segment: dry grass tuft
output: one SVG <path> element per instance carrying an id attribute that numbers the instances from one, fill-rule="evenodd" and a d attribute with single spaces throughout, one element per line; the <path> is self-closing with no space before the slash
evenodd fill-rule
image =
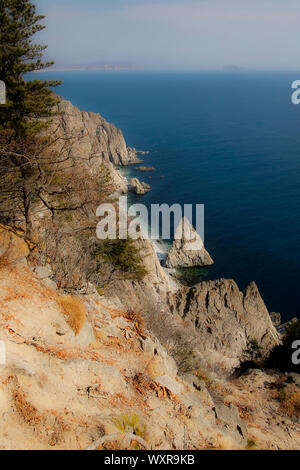
<path id="1" fill-rule="evenodd" d="M 237 448 L 237 444 L 234 440 L 234 439 L 229 436 L 224 435 L 217 438 L 218 445 L 216 449 L 225 450 L 236 450 Z"/>
<path id="2" fill-rule="evenodd" d="M 125 313 L 124 317 L 131 322 L 137 324 L 140 329 L 144 330 L 147 328 L 145 319 L 141 312 L 138 312 L 130 310 Z"/>
<path id="3" fill-rule="evenodd" d="M 10 264 L 8 259 L 5 255 L 5 254 L 1 255 L 0 256 L 0 270 L 9 266 L 9 264 Z"/>
<path id="4" fill-rule="evenodd" d="M 281 403 L 281 407 L 284 409 L 288 416 L 293 417 L 300 418 L 300 391 L 298 386 L 294 384 L 290 384 L 285 387 L 280 389 L 278 393 L 278 399 Z"/>
<path id="5" fill-rule="evenodd" d="M 24 393 L 20 390 L 15 390 L 13 394 L 14 398 L 15 404 L 17 411 L 27 424 L 35 425 L 40 424 L 41 420 L 41 419 L 36 408 L 30 403 L 26 400 L 26 397 Z"/>
<path id="6" fill-rule="evenodd" d="M 80 333 L 86 320 L 86 309 L 82 301 L 77 297 L 69 295 L 65 296 L 60 298 L 58 302 L 67 318 L 67 322 L 74 332 L 76 336 Z"/>

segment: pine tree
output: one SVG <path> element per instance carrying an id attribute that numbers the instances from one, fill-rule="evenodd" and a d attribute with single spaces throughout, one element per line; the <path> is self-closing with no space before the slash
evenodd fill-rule
<path id="1" fill-rule="evenodd" d="M 36 14 L 36 6 L 28 0 L 0 0 L 0 79 L 6 84 L 6 104 L 0 106 L 0 202 L 1 208 L 8 215 L 18 211 L 22 213 L 26 222 L 26 231 L 30 236 L 32 225 L 31 209 L 36 196 L 36 188 L 41 169 L 41 163 L 45 148 L 49 143 L 50 139 L 45 132 L 41 136 L 41 131 L 47 127 L 57 100 L 54 93 L 49 87 L 56 87 L 60 82 L 56 81 L 28 80 L 26 74 L 50 67 L 54 62 L 43 62 L 43 51 L 48 47 L 33 43 L 33 36 L 45 28 L 40 22 L 45 16 Z"/>
<path id="2" fill-rule="evenodd" d="M 45 17 L 36 13 L 36 6 L 27 0 L 0 0 L 0 79 L 5 82 L 7 93 L 7 104 L 0 106 L 0 132 L 8 131 L 16 136 L 26 136 L 35 135 L 46 123 L 39 118 L 46 118 L 51 116 L 51 111 L 55 102 L 55 96 L 49 87 L 55 87 L 61 83 L 57 81 L 25 80 L 24 77 L 27 73 L 37 71 L 51 66 L 54 62 L 42 62 L 43 52 L 48 46 L 33 44 L 32 37 L 46 27 L 39 22 Z"/>

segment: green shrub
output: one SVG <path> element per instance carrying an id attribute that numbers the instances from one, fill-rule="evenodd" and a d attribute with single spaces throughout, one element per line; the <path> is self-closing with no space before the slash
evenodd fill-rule
<path id="1" fill-rule="evenodd" d="M 125 414 L 118 418 L 113 419 L 113 423 L 116 427 L 117 429 L 123 433 L 124 433 L 128 432 L 136 435 L 137 436 L 144 438 L 146 430 L 146 426 L 140 422 L 140 417 L 135 413 L 130 414 Z"/>
<path id="2" fill-rule="evenodd" d="M 111 264 L 114 268 L 114 270 L 119 271 L 122 275 L 124 279 L 128 279 L 134 281 L 141 281 L 147 273 L 147 271 L 144 265 L 138 249 L 135 244 L 134 240 L 129 238 L 124 240 L 103 240 L 98 242 L 94 252 L 94 257 L 98 260 L 102 260 Z"/>
<path id="3" fill-rule="evenodd" d="M 72 214 L 66 214 L 65 217 L 65 221 L 71 223 L 73 221 L 73 217 Z"/>
<path id="4" fill-rule="evenodd" d="M 193 341 L 181 334 L 178 333 L 173 335 L 165 345 L 165 347 L 169 355 L 172 356 L 176 363 L 178 370 L 178 374 L 185 374 L 194 371 L 198 368 L 199 363 L 198 354 L 197 356 L 196 346 Z"/>
<path id="5" fill-rule="evenodd" d="M 253 450 L 254 447 L 256 447 L 256 442 L 252 439 L 248 439 L 247 442 L 246 450 Z"/>

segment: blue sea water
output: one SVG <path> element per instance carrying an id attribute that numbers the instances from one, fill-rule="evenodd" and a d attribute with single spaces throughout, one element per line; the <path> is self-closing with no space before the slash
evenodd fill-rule
<path id="1" fill-rule="evenodd" d="M 49 72 L 40 77 L 63 79 L 63 84 L 58 92 L 82 109 L 101 113 L 106 119 L 122 129 L 128 145 L 151 152 L 144 159 L 144 165 L 157 167 L 156 173 L 135 173 L 151 184 L 152 190 L 140 200 L 147 204 L 156 203 L 205 204 L 205 243 L 216 264 L 207 271 L 207 279 L 234 278 L 242 290 L 250 281 L 255 280 L 270 311 L 281 312 L 285 320 L 300 313 L 300 106 L 291 105 L 291 82 L 300 78 L 298 73 L 207 73 L 175 74 L 76 72 Z"/>

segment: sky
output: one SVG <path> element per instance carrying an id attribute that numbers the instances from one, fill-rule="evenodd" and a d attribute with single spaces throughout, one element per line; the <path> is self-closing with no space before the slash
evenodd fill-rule
<path id="1" fill-rule="evenodd" d="M 47 58 L 55 60 L 57 66 L 82 66 L 102 64 L 129 64 L 149 70 L 171 70 L 180 71 L 219 70 L 227 66 L 234 66 L 248 69 L 275 70 L 299 69 L 300 21 L 300 0 L 35 0 L 39 12 L 46 15 L 44 23 L 48 28 L 39 34 L 38 41 L 48 45 Z"/>

